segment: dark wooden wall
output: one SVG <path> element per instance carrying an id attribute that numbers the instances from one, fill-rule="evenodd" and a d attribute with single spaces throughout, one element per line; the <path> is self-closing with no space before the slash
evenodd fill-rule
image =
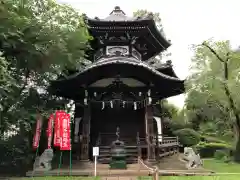
<path id="1" fill-rule="evenodd" d="M 136 110 L 124 108 L 107 108 L 103 110 L 95 109 L 91 109 L 91 143 L 93 146 L 96 142 L 99 133 L 107 133 L 112 134 L 112 138 L 116 132 L 117 127 L 121 128 L 120 129 L 120 138 L 122 137 L 123 139 L 127 138 L 131 138 L 135 141 L 137 134 L 138 131 L 143 138 L 145 135 L 144 109 L 140 109 Z M 109 134 L 109 136 L 109 141 L 111 138 Z"/>

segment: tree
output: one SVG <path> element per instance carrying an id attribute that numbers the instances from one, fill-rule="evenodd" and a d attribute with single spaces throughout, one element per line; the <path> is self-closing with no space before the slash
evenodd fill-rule
<path id="1" fill-rule="evenodd" d="M 89 37 L 82 16 L 71 7 L 64 5 L 60 5 L 51 0 L 22 0 L 20 1 L 9 0 L 5 1 L 1 1 L 0 12 L 0 49 L 4 61 L 1 62 L 1 75 L 7 68 L 8 76 L 12 77 L 15 83 L 10 86 L 3 86 L 8 87 L 8 91 L 1 91 L 1 99 L 0 130 L 1 134 L 8 128 L 10 124 L 18 122 L 20 118 L 28 119 L 29 113 L 35 111 L 48 112 L 46 105 L 48 100 L 53 102 L 55 98 L 51 98 L 47 91 L 48 83 L 50 79 L 55 79 L 65 69 L 78 69 L 84 60 L 84 52 L 87 47 L 87 41 Z M 5 83 L 10 81 L 5 79 Z M 11 115 L 15 113 L 15 118 Z"/>
<path id="2" fill-rule="evenodd" d="M 155 22 L 156 25 L 158 29 L 161 33 L 163 35 L 166 37 L 162 23 L 161 16 L 160 18 L 160 13 L 156 13 L 150 12 L 146 10 L 140 9 L 142 10 L 138 10 L 135 12 L 133 14 L 134 17 L 142 17 L 147 16 L 152 17 Z M 162 61 L 164 57 L 166 58 L 170 58 L 171 54 L 171 53 L 166 50 L 167 51 L 162 52 L 156 56 L 149 60 L 148 59 L 148 63 L 150 63 L 154 66 L 157 66 L 162 63 Z"/>
<path id="3" fill-rule="evenodd" d="M 46 121 L 50 113 L 59 108 L 65 109 L 70 100 L 52 96 L 47 90 L 50 80 L 56 79 L 60 74 L 64 76 L 63 72 L 70 69 L 77 70 L 82 67 L 82 64 L 85 60 L 85 51 L 88 46 L 88 41 L 89 37 L 86 26 L 83 20 L 83 16 L 72 8 L 66 5 L 59 5 L 53 0 L 0 0 L 0 50 L 1 54 L 0 65 L 0 132 L 1 138 L 7 132 L 17 131 L 17 136 L 6 139 L 0 139 L 0 152 L 2 155 L 0 161 L 0 169 L 6 172 L 8 168 L 12 172 L 16 170 L 21 170 L 25 171 L 24 167 L 31 156 L 29 156 L 33 134 L 33 129 L 37 114 L 41 114 Z M 14 146 L 20 143 L 19 139 L 21 139 L 22 146 Z M 17 163 L 16 157 L 22 158 Z M 11 160 L 10 156 L 14 156 Z M 13 170 L 15 164 L 16 169 Z"/>
<path id="4" fill-rule="evenodd" d="M 187 104 L 195 105 L 196 108 L 200 103 L 204 104 L 210 107 L 214 105 L 216 108 L 208 108 L 209 112 L 204 114 L 209 118 L 213 120 L 213 118 L 222 120 L 223 116 L 219 118 L 219 112 L 225 116 L 225 125 L 230 125 L 234 131 L 236 143 L 235 149 L 235 153 L 234 158 L 236 162 L 240 162 L 240 119 L 239 114 L 240 106 L 238 93 L 240 89 L 239 77 L 240 57 L 239 53 L 233 51 L 230 45 L 229 41 L 218 42 L 205 41 L 201 45 L 195 46 L 195 55 L 193 59 L 193 66 L 192 68 L 193 72 L 192 76 L 189 77 L 187 85 L 188 85 L 188 92 L 189 94 L 195 91 L 202 94 L 202 99 L 195 97 L 195 100 L 190 100 L 189 97 Z M 215 109 L 215 111 L 211 110 Z"/>

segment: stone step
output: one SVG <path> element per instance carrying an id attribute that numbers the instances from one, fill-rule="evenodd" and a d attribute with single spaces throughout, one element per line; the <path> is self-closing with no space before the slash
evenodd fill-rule
<path id="1" fill-rule="evenodd" d="M 108 145 L 101 146 L 100 144 L 99 149 L 111 149 L 111 146 L 106 146 Z M 137 146 L 131 145 L 133 146 L 125 146 L 125 149 L 129 149 L 136 148 L 137 150 Z"/>
<path id="2" fill-rule="evenodd" d="M 111 177 L 101 177 L 101 180 L 136 180 L 139 178 L 136 176 L 115 176 Z"/>
<path id="3" fill-rule="evenodd" d="M 129 157 L 138 157 L 138 154 L 136 153 L 126 153 L 126 157 L 128 158 Z M 102 154 L 100 153 L 99 157 L 98 155 L 99 158 L 104 157 L 111 157 L 111 154 L 109 153 Z"/>
<path id="4" fill-rule="evenodd" d="M 104 164 L 109 164 L 111 161 L 111 157 L 104 157 L 106 158 L 102 158 L 98 159 L 98 162 Z M 137 158 L 131 157 L 126 159 L 127 164 L 137 163 L 138 159 L 137 161 Z"/>

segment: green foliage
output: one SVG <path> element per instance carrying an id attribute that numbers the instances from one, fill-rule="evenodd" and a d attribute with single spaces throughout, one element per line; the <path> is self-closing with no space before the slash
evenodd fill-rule
<path id="1" fill-rule="evenodd" d="M 0 140 L 0 151 L 1 155 L 0 160 L 0 173 L 6 174 L 7 173 L 11 173 L 13 176 L 13 172 L 17 174 L 18 173 L 24 173 L 29 167 L 31 161 L 33 160 L 34 156 L 31 152 L 30 150 L 29 143 L 30 145 L 28 138 L 25 137 L 21 135 L 17 135 L 5 140 Z"/>
<path id="2" fill-rule="evenodd" d="M 133 16 L 136 17 L 147 17 L 152 18 L 155 22 L 155 24 L 156 26 L 163 36 L 166 36 L 162 23 L 162 21 L 159 13 L 155 12 L 151 12 L 143 9 L 140 9 L 133 13 Z M 162 60 L 164 56 L 165 57 L 170 58 L 171 54 L 171 53 L 166 50 L 163 52 L 162 52 L 159 54 L 154 58 L 148 61 L 150 63 L 154 66 L 159 66 L 157 65 L 162 64 Z"/>
<path id="3" fill-rule="evenodd" d="M 65 69 L 79 68 L 84 60 L 84 51 L 87 47 L 88 34 L 82 17 L 79 13 L 69 6 L 56 4 L 54 0 L 40 0 L 18 1 L 8 0 L 1 4 L 0 17 L 0 50 L 2 54 L 0 66 L 0 73 L 1 79 L 4 83 L 0 85 L 1 110 L 0 115 L 0 133 L 7 131 L 11 124 L 18 124 L 27 120 L 30 122 L 39 110 L 47 114 L 59 106 L 59 102 L 62 105 L 68 101 L 58 100 L 47 93 L 47 88 L 49 84 L 49 80 L 54 79 Z M 11 78 L 13 83 L 9 80 Z"/>
<path id="4" fill-rule="evenodd" d="M 162 100 L 161 103 L 161 116 L 163 117 L 167 117 L 171 119 L 173 119 L 173 118 L 177 119 L 179 115 L 179 111 L 178 107 L 177 107 L 173 104 L 169 103 L 167 100 Z"/>
<path id="5" fill-rule="evenodd" d="M 62 72 L 69 70 L 79 70 L 85 60 L 85 51 L 88 47 L 88 42 L 89 36 L 81 14 L 70 7 L 66 5 L 59 5 L 53 0 L 23 0 L 19 1 L 11 0 L 0 1 L 0 74 L 0 136 L 4 139 L 4 134 L 13 131 L 17 131 L 17 137 L 11 138 L 5 141 L 1 141 L 0 150 L 2 154 L 12 154 L 12 156 L 1 156 L 1 169 L 6 170 L 11 166 L 11 163 L 19 169 L 28 158 L 26 157 L 31 147 L 29 143 L 32 139 L 33 130 L 37 114 L 41 113 L 43 117 L 48 118 L 49 114 L 58 109 L 67 109 L 66 104 L 68 104 L 69 100 L 52 96 L 48 91 L 49 81 L 55 79 L 61 74 L 66 75 Z M 27 137 L 28 143 L 15 139 L 18 137 Z"/>
<path id="6" fill-rule="evenodd" d="M 133 16 L 137 17 L 152 16 L 155 22 L 156 22 L 160 27 L 161 23 L 160 13 L 156 13 L 150 12 L 146 10 L 140 9 L 142 10 L 139 10 L 133 13 Z"/>
<path id="7" fill-rule="evenodd" d="M 181 129 L 174 132 L 174 133 L 177 137 L 178 135 L 179 141 L 183 146 L 192 146 L 198 144 L 200 140 L 200 134 L 192 129 L 188 128 L 184 128 L 186 129 Z"/>
<path id="8" fill-rule="evenodd" d="M 196 150 L 199 152 L 201 157 L 203 158 L 207 158 L 214 157 L 214 152 L 215 154 L 216 150 L 220 150 L 229 151 L 229 153 L 232 153 L 233 149 L 232 146 L 229 145 L 225 143 L 209 143 L 201 142 L 195 146 Z"/>
<path id="9" fill-rule="evenodd" d="M 202 142 L 211 143 L 225 143 L 227 142 L 223 140 L 215 137 L 205 135 L 201 135 L 201 140 Z"/>
<path id="10" fill-rule="evenodd" d="M 224 162 L 227 158 L 228 160 L 229 154 L 229 152 L 225 150 L 216 150 L 214 154 L 214 158 L 217 160 L 224 160 Z"/>
<path id="11" fill-rule="evenodd" d="M 233 51 L 229 41 L 224 41 L 218 42 L 208 41 L 200 45 L 194 47 L 195 55 L 192 59 L 192 74 L 188 79 L 186 85 L 188 91 L 188 95 L 186 102 L 187 115 L 194 126 L 194 129 L 199 130 L 202 132 L 210 134 L 211 133 L 218 137 L 225 139 L 229 141 L 235 142 L 235 154 L 237 155 L 235 159 L 240 161 L 240 145 L 238 146 L 240 130 L 240 119 L 239 115 L 240 103 L 239 95 L 240 85 L 239 80 L 240 56 L 240 52 Z M 233 131 L 234 137 L 229 133 Z"/>
<path id="12" fill-rule="evenodd" d="M 47 0 L 39 1 L 41 0 L 18 1 L 8 0 L 1 5 L 0 18 L 1 23 L 0 34 L 0 47 L 3 52 L 5 57 L 12 60 L 12 63 L 22 69 L 28 68 L 29 70 L 38 71 L 46 70 L 57 71 L 59 72 L 67 66 L 70 67 L 81 61 L 84 54 L 84 50 L 86 46 L 86 42 L 88 35 L 81 15 L 69 6 L 56 4 L 53 0 Z"/>

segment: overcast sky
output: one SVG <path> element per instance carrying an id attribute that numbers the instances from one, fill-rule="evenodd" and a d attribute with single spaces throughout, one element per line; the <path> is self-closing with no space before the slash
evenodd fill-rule
<path id="1" fill-rule="evenodd" d="M 172 46 L 168 49 L 172 54 L 172 59 L 175 70 L 180 79 L 185 79 L 189 74 L 189 67 L 191 64 L 191 57 L 193 54 L 190 49 L 190 45 L 200 43 L 204 40 L 211 38 L 218 40 L 230 40 L 235 45 L 240 44 L 240 25 L 238 25 L 240 17 L 240 0 L 140 0 L 73 0 L 57 0 L 57 2 L 66 3 L 77 9 L 81 12 L 85 13 L 90 17 L 95 17 L 97 16 L 101 18 L 108 16 L 115 6 L 120 6 L 123 11 L 129 16 L 131 16 L 133 12 L 139 9 L 145 9 L 154 12 L 159 12 L 162 19 L 162 23 L 167 37 L 172 41 Z M 179 95 L 169 99 L 171 102 L 180 107 L 184 106 L 184 95 Z"/>

